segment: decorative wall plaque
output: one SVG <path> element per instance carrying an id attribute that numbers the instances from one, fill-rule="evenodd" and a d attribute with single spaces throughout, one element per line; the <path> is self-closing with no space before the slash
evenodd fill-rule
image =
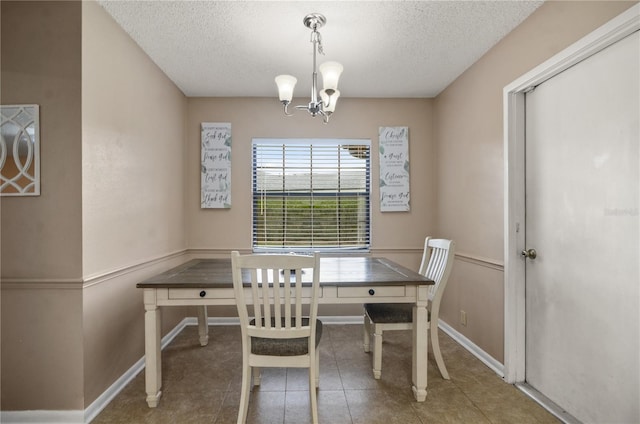
<path id="1" fill-rule="evenodd" d="M 380 208 L 381 212 L 410 211 L 409 161 L 408 127 L 380 127 L 379 129 L 380 189 Z"/>
<path id="2" fill-rule="evenodd" d="M 231 146 L 232 142 L 231 133 L 231 123 L 201 123 L 201 208 L 231 208 Z"/>
<path id="3" fill-rule="evenodd" d="M 40 194 L 40 157 L 39 146 L 40 142 L 39 131 L 39 105 L 2 105 L 0 109 L 0 196 L 35 196 Z"/>

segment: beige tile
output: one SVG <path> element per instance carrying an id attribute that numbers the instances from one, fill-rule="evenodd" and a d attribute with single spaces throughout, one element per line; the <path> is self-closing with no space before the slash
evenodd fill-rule
<path id="1" fill-rule="evenodd" d="M 319 390 L 324 391 L 328 391 L 343 390 L 343 385 L 341 376 L 338 367 L 336 363 L 330 364 L 324 364 L 320 363 L 320 371 Z"/>
<path id="2" fill-rule="evenodd" d="M 175 393 L 170 396 L 165 396 L 155 412 L 157 417 L 147 417 L 144 423 L 165 424 L 182 423 L 186 424 L 213 423 L 213 419 L 217 414 L 221 407 L 226 394 L 225 392 L 217 391 L 205 392 Z"/>
<path id="3" fill-rule="evenodd" d="M 336 360 L 345 359 L 351 359 L 359 357 L 364 358 L 368 356 L 368 354 L 364 352 L 363 343 L 360 338 L 355 339 L 332 339 L 331 342 L 332 347 Z"/>
<path id="4" fill-rule="evenodd" d="M 411 331 L 395 331 L 384 333 L 382 380 L 374 380 L 372 374 L 372 355 L 362 350 L 362 325 L 326 325 L 320 348 L 320 386 L 317 392 L 320 424 L 464 423 L 558 423 L 554 417 L 514 387 L 508 384 L 448 336 L 440 332 L 440 345 L 452 380 L 441 379 L 431 351 L 429 357 L 427 401 L 422 403 L 415 402 L 411 389 Z M 145 402 L 144 371 L 135 377 L 94 420 L 94 424 L 131 424 L 196 423 L 217 424 L 236 423 L 240 396 L 241 372 L 241 335 L 238 326 L 213 326 L 209 328 L 210 343 L 204 347 L 199 346 L 197 327 L 189 326 L 182 331 L 163 352 L 163 395 L 157 408 L 149 408 Z M 257 424 L 272 423 L 303 424 L 311 421 L 307 369 L 293 369 L 267 368 L 262 370 L 262 384 L 253 388 L 250 398 L 248 423 Z"/>
<path id="5" fill-rule="evenodd" d="M 215 417 L 213 421 L 214 424 L 237 424 L 237 418 L 238 414 L 240 399 L 240 391 L 231 391 L 226 393 L 226 395 L 222 405 Z"/>
<path id="6" fill-rule="evenodd" d="M 176 393 L 172 396 L 162 398 L 157 408 L 148 408 L 144 396 L 120 398 L 109 405 L 92 423 L 96 424 L 137 423 L 171 424 L 175 423 L 198 424 L 212 423 L 222 405 L 226 392 L 203 392 L 201 393 Z"/>
<path id="7" fill-rule="evenodd" d="M 282 424 L 284 421 L 285 392 L 252 392 L 249 399 L 249 406 L 247 416 L 247 424 L 270 424 L 275 423 Z M 215 424 L 233 424 L 237 423 L 240 399 L 240 392 L 228 392 L 223 404 L 213 422 Z"/>
<path id="8" fill-rule="evenodd" d="M 326 358 L 322 357 L 320 363 L 319 390 L 343 390 L 342 382 L 336 362 L 331 358 Z M 308 390 L 309 384 L 308 370 L 305 368 L 292 368 L 286 370 L 286 390 Z"/>
<path id="9" fill-rule="evenodd" d="M 324 327 L 327 328 L 329 336 L 331 340 L 357 340 L 361 341 L 363 338 L 363 326 L 359 325 L 328 325 Z"/>
<path id="10" fill-rule="evenodd" d="M 263 368 L 260 370 L 261 376 L 260 386 L 253 386 L 253 391 L 265 392 L 274 391 L 283 392 L 286 390 L 287 372 L 287 368 Z M 238 384 L 237 389 L 239 390 L 240 386 Z M 240 383 L 241 379 L 237 381 Z"/>
<path id="11" fill-rule="evenodd" d="M 304 368 L 291 368 L 286 370 L 286 391 L 309 391 L 309 374 L 308 369 Z"/>
<path id="12" fill-rule="evenodd" d="M 429 389 L 426 401 L 421 403 L 415 402 L 410 405 L 416 412 L 422 421 L 426 423 L 461 423 L 490 424 L 490 421 L 484 415 L 481 410 L 477 407 L 466 397 L 462 391 L 455 386 L 451 385 L 452 386 L 435 389 Z"/>
<path id="13" fill-rule="evenodd" d="M 523 424 L 545 422 L 560 422 L 513 386 L 505 385 L 508 387 L 495 390 L 486 390 L 482 397 L 478 393 L 474 393 L 469 396 L 477 407 L 489 418 L 492 423 L 497 424 L 522 423 Z"/>
<path id="14" fill-rule="evenodd" d="M 408 396 L 399 395 L 396 393 L 380 390 L 344 390 L 353 424 L 422 424 L 417 414 L 411 406 L 412 402 Z"/>
<path id="15" fill-rule="evenodd" d="M 366 389 L 371 390 L 375 390 L 379 389 L 381 384 L 379 380 L 374 380 L 372 372 L 372 366 L 369 360 L 364 361 L 360 358 L 356 358 L 354 359 L 344 359 L 338 360 L 338 368 L 343 387 L 346 390 L 361 390 Z"/>
<path id="16" fill-rule="evenodd" d="M 285 401 L 286 393 L 283 391 L 253 391 L 250 397 L 247 420 L 247 424 L 271 424 L 284 422 L 285 406 Z"/>
<path id="17" fill-rule="evenodd" d="M 345 394 L 343 390 L 337 391 L 319 391 L 318 394 L 319 422 L 326 424 L 350 424 L 352 421 Z"/>
<path id="18" fill-rule="evenodd" d="M 337 391 L 317 391 L 318 411 L 319 424 L 351 424 L 351 418 L 343 390 Z M 289 391 L 286 393 L 285 416 L 285 424 L 307 424 L 312 422 L 309 395 L 309 391 Z"/>

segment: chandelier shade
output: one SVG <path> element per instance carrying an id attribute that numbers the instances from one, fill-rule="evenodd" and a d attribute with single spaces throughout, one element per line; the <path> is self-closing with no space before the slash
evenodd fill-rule
<path id="1" fill-rule="evenodd" d="M 278 89 L 279 94 L 279 98 L 281 102 L 291 102 L 293 96 L 293 92 L 298 79 L 290 75 L 278 75 L 275 79 Z"/>
<path id="2" fill-rule="evenodd" d="M 319 69 L 322 75 L 323 81 L 323 86 L 325 90 L 331 89 L 333 90 L 337 90 L 338 82 L 340 76 L 343 70 L 343 66 L 337 62 L 329 61 L 331 62 L 325 62 L 320 65 Z"/>
<path id="3" fill-rule="evenodd" d="M 308 28 L 312 30 L 311 37 L 311 41 L 313 45 L 313 66 L 311 99 L 308 105 L 302 105 L 296 106 L 296 109 L 303 109 L 308 111 L 314 117 L 321 114 L 324 124 L 328 123 L 329 118 L 334 111 L 340 94 L 338 90 L 338 82 L 344 67 L 340 63 L 331 61 L 321 64 L 319 68 L 323 79 L 323 89 L 318 93 L 317 82 L 316 53 L 324 54 L 322 43 L 321 35 L 317 30 L 326 23 L 326 18 L 322 15 L 318 13 L 313 13 L 306 16 L 303 20 L 304 25 Z M 296 78 L 290 75 L 279 75 L 275 79 L 278 89 L 279 99 L 284 107 L 284 113 L 287 117 L 292 115 L 288 110 L 288 106 L 291 102 L 293 97 L 294 88 L 297 82 Z"/>

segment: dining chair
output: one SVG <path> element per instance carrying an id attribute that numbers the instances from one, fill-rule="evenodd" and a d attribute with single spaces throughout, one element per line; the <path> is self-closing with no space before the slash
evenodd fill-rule
<path id="1" fill-rule="evenodd" d="M 440 303 L 452 268 L 455 247 L 455 243 L 450 240 L 426 237 L 423 252 L 419 273 L 433 280 L 435 284 L 429 287 L 428 324 L 427 328 L 430 333 L 430 338 L 437 365 L 443 378 L 448 380 L 449 376 L 440 349 L 438 335 L 438 327 Z M 384 331 L 395 330 L 407 330 L 413 328 L 413 304 L 381 304 L 372 303 L 364 305 L 364 351 L 369 353 L 371 334 L 373 329 L 373 373 L 375 379 L 380 379 L 382 370 L 382 340 Z"/>
<path id="2" fill-rule="evenodd" d="M 246 420 L 253 372 L 253 385 L 260 385 L 260 367 L 295 368 L 309 368 L 309 393 L 313 423 L 317 423 L 317 402 L 316 391 L 319 381 L 319 363 L 318 346 L 322 333 L 322 322 L 317 319 L 319 288 L 319 255 L 306 256 L 302 255 L 258 254 L 241 255 L 234 250 L 231 254 L 234 292 L 241 326 L 243 367 L 240 406 L 237 423 L 244 424 Z M 303 314 L 303 303 L 309 303 L 308 314 Z M 251 289 L 245 292 L 246 287 Z"/>

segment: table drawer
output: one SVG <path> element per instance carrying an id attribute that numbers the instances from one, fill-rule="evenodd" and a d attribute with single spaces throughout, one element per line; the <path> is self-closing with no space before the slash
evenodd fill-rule
<path id="1" fill-rule="evenodd" d="M 209 299 L 213 298 L 218 299 L 235 299 L 234 291 L 232 288 L 224 289 L 184 289 L 169 289 L 168 295 L 169 299 Z"/>
<path id="2" fill-rule="evenodd" d="M 169 294 L 168 292 L 169 299 L 234 299 L 235 297 L 233 289 L 205 289 L 169 289 Z M 302 287 L 302 298 L 311 298 L 311 287 Z M 250 289 L 245 289 L 245 296 L 249 301 L 252 298 Z M 319 288 L 320 298 L 322 295 L 322 287 Z M 292 290 L 291 297 L 295 296 L 294 290 Z"/>
<path id="3" fill-rule="evenodd" d="M 376 287 L 338 287 L 338 297 L 343 298 L 352 298 L 375 297 L 401 297 L 405 296 L 405 286 L 378 286 Z"/>

